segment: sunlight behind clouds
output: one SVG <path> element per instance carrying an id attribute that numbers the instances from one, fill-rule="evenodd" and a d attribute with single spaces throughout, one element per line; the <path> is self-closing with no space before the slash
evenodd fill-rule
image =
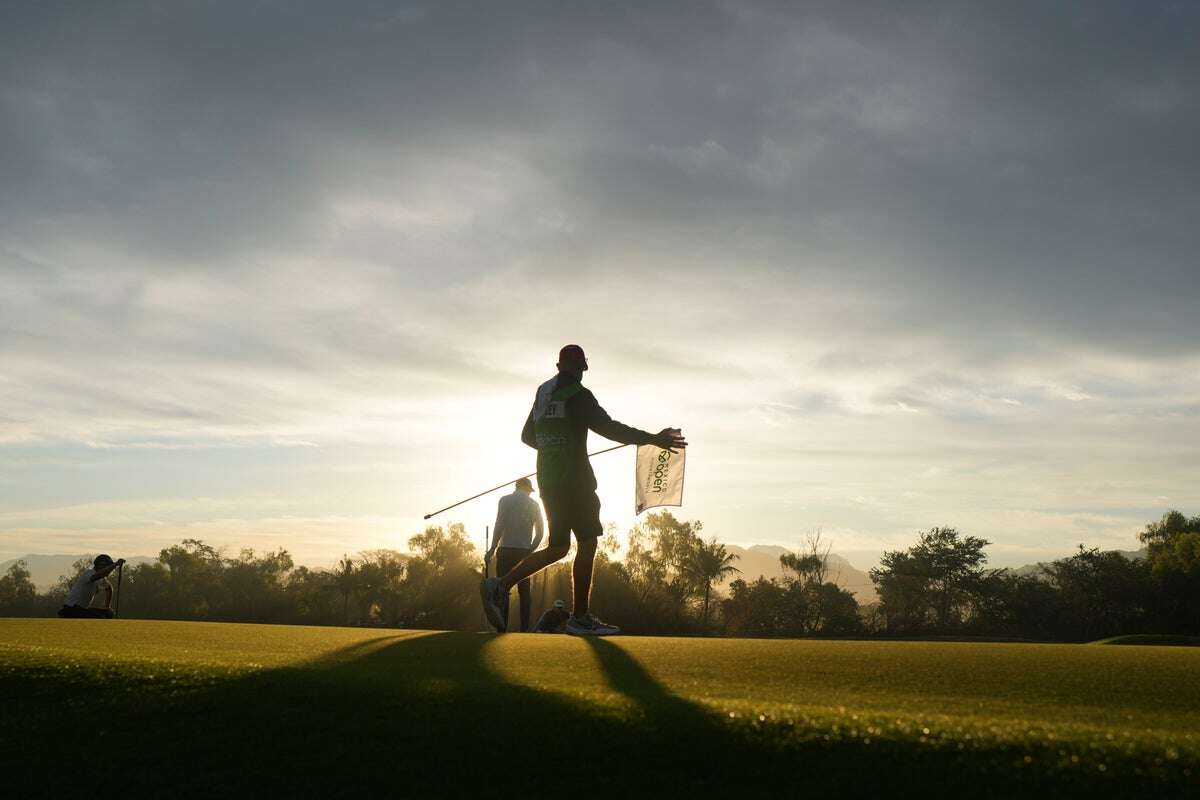
<path id="1" fill-rule="evenodd" d="M 409 12 L 352 4 L 329 10 L 214 4 L 145 11 L 133 5 L 99 16 L 20 7 L 0 35 L 0 505 L 0 558 L 107 538 L 150 550 L 192 529 L 223 543 L 268 547 L 294 525 L 296 554 L 320 563 L 369 546 L 398 546 L 424 526 L 422 514 L 533 469 L 534 455 L 518 438 L 536 386 L 551 376 L 558 347 L 577 341 L 593 359 L 586 382 L 614 418 L 651 431 L 679 425 L 693 444 L 683 514 L 732 544 L 790 544 L 819 527 L 862 566 L 935 524 L 990 538 L 997 561 L 1059 556 L 1081 542 L 1130 547 L 1144 522 L 1200 502 L 1200 370 L 1196 208 L 1197 134 L 1195 10 L 1173 6 L 1138 13 L 1136 41 L 1126 10 L 1098 10 L 1086 38 L 1047 6 L 1020 9 L 695 5 L 628 10 L 511 8 L 496 15 L 447 5 Z M 606 521 L 632 525 L 629 452 L 596 460 Z M 463 520 L 477 536 L 495 514 L 492 495 L 435 521 Z M 996 43 L 1023 41 L 1020 60 Z"/>

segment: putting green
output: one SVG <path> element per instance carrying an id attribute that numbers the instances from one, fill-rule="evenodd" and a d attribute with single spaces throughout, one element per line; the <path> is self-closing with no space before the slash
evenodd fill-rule
<path id="1" fill-rule="evenodd" d="M 735 792 L 748 797 L 804 788 L 855 794 L 969 791 L 975 795 L 1184 793 L 1200 775 L 1200 648 L 855 641 L 805 641 L 615 637 L 611 639 L 172 622 L 0 619 L 0 680 L 13 691 L 0 727 L 0 747 L 20 755 L 34 790 L 68 786 L 73 772 L 62 768 L 61 743 L 65 731 L 92 730 L 105 755 L 92 768 L 151 792 L 175 769 L 198 776 L 180 791 L 194 795 L 281 791 L 300 795 L 393 790 L 397 780 L 420 796 L 451 796 L 476 789 L 510 764 L 524 789 L 562 790 L 563 770 L 550 765 L 587 764 L 587 786 L 600 792 Z"/>

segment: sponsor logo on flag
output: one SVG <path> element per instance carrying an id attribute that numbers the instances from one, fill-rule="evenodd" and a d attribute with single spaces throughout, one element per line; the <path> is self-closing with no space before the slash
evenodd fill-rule
<path id="1" fill-rule="evenodd" d="M 675 453 L 653 445 L 638 446 L 635 470 L 635 514 L 639 514 L 647 509 L 662 506 L 682 506 L 682 499 L 686 450 L 681 450 Z"/>

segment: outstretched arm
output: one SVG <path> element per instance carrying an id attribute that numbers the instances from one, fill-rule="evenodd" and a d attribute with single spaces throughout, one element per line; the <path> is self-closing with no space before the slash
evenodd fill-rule
<path id="1" fill-rule="evenodd" d="M 576 405 L 572 412 L 582 418 L 590 430 L 606 438 L 624 444 L 640 445 L 653 443 L 654 435 L 646 431 L 629 426 L 612 419 L 610 415 L 600 406 L 592 393 L 585 389 L 572 398 Z"/>
<path id="2" fill-rule="evenodd" d="M 652 434 L 646 431 L 625 425 L 612 419 L 598 403 L 591 391 L 584 391 L 577 395 L 579 402 L 577 410 L 585 420 L 589 429 L 604 437 L 621 443 L 638 445 L 651 444 L 676 452 L 687 444 L 679 429 L 665 428 L 657 434 Z"/>

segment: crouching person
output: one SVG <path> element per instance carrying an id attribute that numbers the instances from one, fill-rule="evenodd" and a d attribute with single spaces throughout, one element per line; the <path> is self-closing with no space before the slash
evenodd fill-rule
<path id="1" fill-rule="evenodd" d="M 114 613 L 111 607 L 113 596 L 113 587 L 106 578 L 111 572 L 125 563 L 125 559 L 112 560 L 110 556 L 102 554 L 94 559 L 93 568 L 87 569 L 76 579 L 69 592 L 65 603 L 58 613 L 59 618 L 114 618 Z M 105 602 L 103 607 L 91 608 L 97 590 L 102 588 L 105 593 Z"/>

